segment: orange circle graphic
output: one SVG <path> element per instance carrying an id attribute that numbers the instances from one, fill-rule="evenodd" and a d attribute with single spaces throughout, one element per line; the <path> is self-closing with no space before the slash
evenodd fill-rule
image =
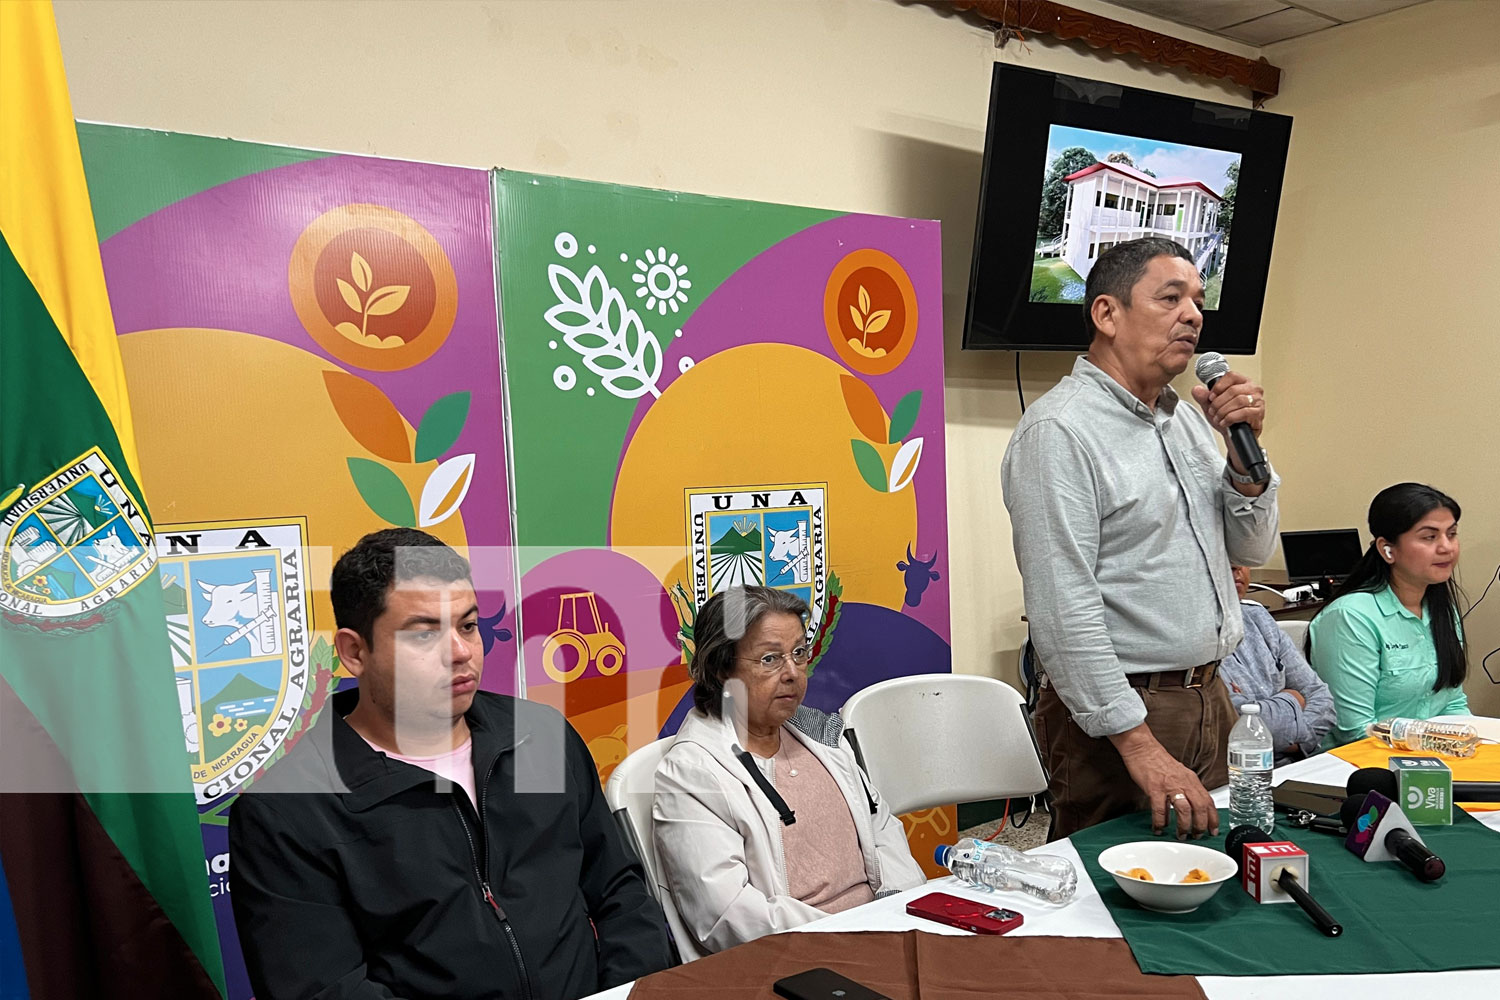
<path id="1" fill-rule="evenodd" d="M 918 314 L 915 290 L 909 276 L 895 259 L 880 250 L 865 248 L 848 253 L 833 269 L 825 287 L 824 310 L 826 328 L 833 346 L 841 359 L 852 369 L 867 375 L 885 374 L 900 365 L 910 353 L 916 334 Z"/>
<path id="2" fill-rule="evenodd" d="M 349 204 L 330 210 L 310 223 L 295 243 L 289 262 L 289 288 L 295 311 L 310 336 L 335 358 L 352 366 L 372 371 L 396 371 L 417 365 L 433 355 L 450 334 L 457 310 L 457 282 L 450 260 L 434 237 L 414 219 L 387 207 L 370 204 Z"/>

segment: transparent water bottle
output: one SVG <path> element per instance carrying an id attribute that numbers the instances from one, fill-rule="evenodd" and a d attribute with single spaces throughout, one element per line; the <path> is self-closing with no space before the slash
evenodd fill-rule
<path id="1" fill-rule="evenodd" d="M 1071 899 L 1076 891 L 1078 873 L 1068 859 L 1052 855 L 1024 853 L 1008 846 L 971 838 L 963 838 L 954 845 L 940 845 L 935 852 L 935 861 L 960 879 L 978 888 L 1022 891 L 1052 903 L 1063 903 Z"/>
<path id="2" fill-rule="evenodd" d="M 1476 753 L 1479 737 L 1474 727 L 1469 724 L 1401 718 L 1389 718 L 1367 725 L 1367 735 L 1395 749 L 1401 750 L 1434 752 L 1442 755 L 1463 758 L 1472 757 Z"/>
<path id="3" fill-rule="evenodd" d="M 1240 706 L 1240 717 L 1228 737 L 1230 828 L 1243 825 L 1256 826 L 1268 834 L 1274 833 L 1275 813 L 1271 781 L 1274 761 L 1274 742 L 1270 730 L 1259 716 L 1260 705 L 1252 702 Z"/>

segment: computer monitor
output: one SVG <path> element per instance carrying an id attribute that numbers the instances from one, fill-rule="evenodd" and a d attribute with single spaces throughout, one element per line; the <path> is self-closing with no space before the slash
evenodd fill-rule
<path id="1" fill-rule="evenodd" d="M 1344 529 L 1293 531 L 1282 532 L 1280 536 L 1289 580 L 1294 584 L 1329 579 L 1340 582 L 1347 578 L 1362 554 L 1359 531 L 1353 527 Z"/>

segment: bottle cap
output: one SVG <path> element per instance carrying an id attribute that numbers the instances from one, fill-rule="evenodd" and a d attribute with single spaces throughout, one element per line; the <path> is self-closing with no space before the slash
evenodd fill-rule
<path id="1" fill-rule="evenodd" d="M 1258 715 L 1260 711 L 1260 707 L 1258 703 L 1252 702 L 1248 702 L 1240 706 L 1239 710 L 1241 714 Z"/>
<path id="2" fill-rule="evenodd" d="M 951 849 L 951 845 L 938 845 L 934 852 L 934 860 L 936 864 L 946 867 L 946 854 Z"/>

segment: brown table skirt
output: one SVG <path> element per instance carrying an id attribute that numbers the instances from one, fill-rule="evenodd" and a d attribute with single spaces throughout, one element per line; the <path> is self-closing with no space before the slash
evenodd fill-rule
<path id="1" fill-rule="evenodd" d="M 909 930 L 905 932 L 787 933 L 764 938 L 639 980 L 630 994 L 630 1000 L 775 1000 L 772 984 L 779 979 L 816 967 L 827 967 L 894 1000 L 976 1000 L 997 997 L 1019 1000 L 1061 1000 L 1121 997 L 1188 998 L 1203 1000 L 1205 996 L 1194 977 L 1145 975 L 1139 969 L 1125 940 L 1044 936 L 941 935 Z"/>

